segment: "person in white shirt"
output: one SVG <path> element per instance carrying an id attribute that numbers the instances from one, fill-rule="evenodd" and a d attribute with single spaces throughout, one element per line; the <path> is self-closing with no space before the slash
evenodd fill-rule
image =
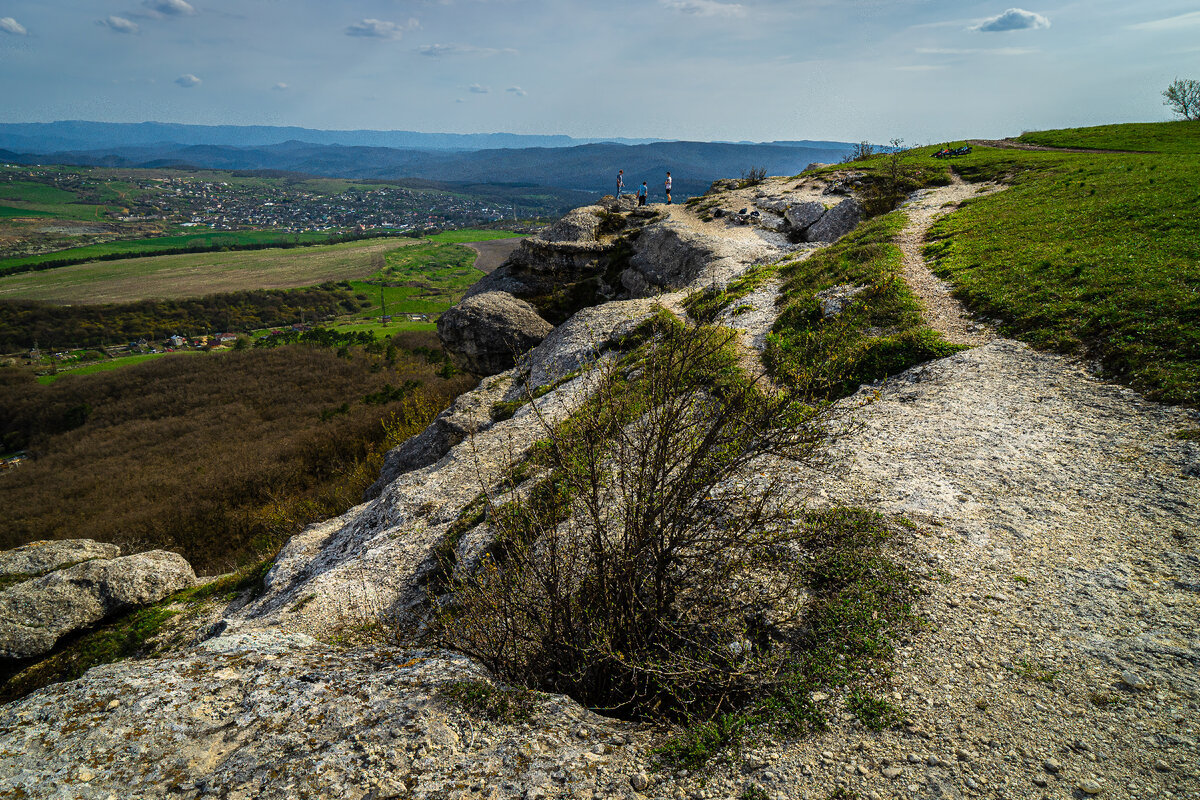
<path id="1" fill-rule="evenodd" d="M 666 201 L 668 205 L 672 203 L 672 199 L 671 195 L 672 189 L 672 181 L 671 174 L 668 170 L 666 174 L 665 185 Z"/>

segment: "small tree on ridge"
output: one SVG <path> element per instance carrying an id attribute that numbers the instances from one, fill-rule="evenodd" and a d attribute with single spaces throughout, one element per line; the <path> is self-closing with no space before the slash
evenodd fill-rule
<path id="1" fill-rule="evenodd" d="M 1200 81 L 1192 79 L 1181 79 L 1177 78 L 1163 91 L 1164 103 L 1174 112 L 1180 115 L 1186 120 L 1200 120 Z"/>

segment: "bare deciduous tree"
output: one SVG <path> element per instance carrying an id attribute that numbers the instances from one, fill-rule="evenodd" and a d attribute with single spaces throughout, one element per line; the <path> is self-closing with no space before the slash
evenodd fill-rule
<path id="1" fill-rule="evenodd" d="M 1171 110 L 1180 115 L 1186 120 L 1200 120 L 1200 81 L 1192 79 L 1182 79 L 1176 78 L 1163 92 L 1164 102 Z"/>

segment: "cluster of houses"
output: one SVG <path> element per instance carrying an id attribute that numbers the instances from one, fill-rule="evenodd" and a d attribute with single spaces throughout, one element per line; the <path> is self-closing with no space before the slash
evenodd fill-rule
<path id="1" fill-rule="evenodd" d="M 188 227 L 207 227 L 213 229 L 270 228 L 291 232 L 342 230 L 393 229 L 403 231 L 496 219 L 503 213 L 475 199 L 450 195 L 437 195 L 390 185 L 372 189 L 351 189 L 335 195 L 323 195 L 280 183 L 209 181 L 189 176 L 144 178 L 136 182 L 140 189 L 149 190 L 120 219 L 124 221 L 164 220 Z"/>

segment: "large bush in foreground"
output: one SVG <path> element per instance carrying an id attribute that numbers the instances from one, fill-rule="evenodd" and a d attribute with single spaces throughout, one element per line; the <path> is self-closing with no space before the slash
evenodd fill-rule
<path id="1" fill-rule="evenodd" d="M 798 634 L 807 574 L 799 549 L 806 534 L 791 500 L 770 478 L 748 471 L 749 462 L 765 454 L 811 462 L 817 458 L 828 420 L 824 410 L 765 390 L 738 368 L 732 331 L 667 325 L 651 343 L 593 372 L 596 390 L 588 404 L 562 425 L 545 425 L 546 439 L 501 494 L 488 495 L 488 519 L 497 541 L 482 565 L 454 586 L 453 602 L 442 607 L 437 629 L 441 643 L 475 656 L 508 680 L 568 694 L 593 707 L 628 717 L 706 718 L 776 691 L 795 678 L 793 659 L 784 643 Z"/>

